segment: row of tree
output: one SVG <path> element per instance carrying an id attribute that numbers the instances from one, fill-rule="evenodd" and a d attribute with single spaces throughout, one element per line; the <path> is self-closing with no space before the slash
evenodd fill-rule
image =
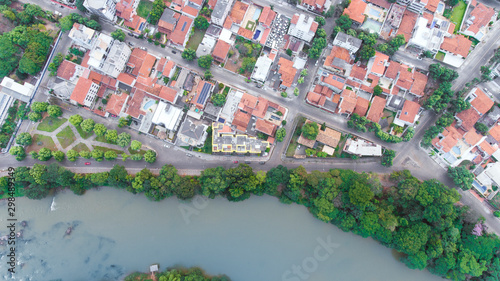
<path id="1" fill-rule="evenodd" d="M 434 274 L 453 280 L 498 280 L 500 276 L 500 240 L 496 235 L 485 233 L 485 227 L 474 212 L 458 203 L 460 196 L 456 190 L 448 188 L 436 180 L 419 181 L 406 170 L 391 173 L 390 180 L 394 186 L 384 189 L 375 173 L 358 173 L 351 170 L 332 169 L 327 172 L 314 171 L 309 173 L 301 166 L 292 170 L 280 165 L 266 172 L 262 171 L 254 172 L 250 166 L 242 164 L 233 168 L 214 167 L 202 171 L 201 175 L 182 177 L 172 165 L 164 165 L 157 176 L 146 168 L 134 175 L 129 175 L 123 166 L 116 165 L 108 172 L 89 174 L 76 174 L 55 164 L 47 165 L 35 164 L 33 168 L 19 167 L 14 171 L 14 184 L 19 188 L 24 188 L 27 198 L 38 199 L 45 197 L 55 188 L 68 188 L 78 194 L 83 194 L 87 189 L 97 186 L 114 186 L 135 193 L 144 193 L 149 199 L 157 201 L 172 196 L 185 200 L 199 194 L 211 198 L 222 196 L 231 201 L 242 201 L 253 195 L 267 194 L 278 197 L 282 203 L 295 203 L 303 205 L 318 219 L 336 225 L 344 231 L 350 231 L 364 237 L 371 237 L 386 246 L 393 248 L 402 254 L 401 260 L 412 269 L 427 269 Z"/>
<path id="2" fill-rule="evenodd" d="M 230 281 L 230 278 L 224 275 L 214 276 L 207 275 L 204 271 L 199 268 L 195 267 L 187 269 L 182 268 L 168 269 L 163 272 L 155 274 L 156 278 L 155 280 L 164 281 L 179 281 L 183 280 L 188 281 Z M 135 272 L 125 277 L 124 281 L 147 281 L 151 280 L 151 274 Z"/>

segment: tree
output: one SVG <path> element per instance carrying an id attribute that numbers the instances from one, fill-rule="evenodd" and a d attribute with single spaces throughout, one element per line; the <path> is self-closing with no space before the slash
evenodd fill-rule
<path id="1" fill-rule="evenodd" d="M 364 45 L 361 49 L 358 54 L 360 58 L 360 59 L 364 60 L 368 60 L 372 57 L 375 56 L 375 52 L 376 53 L 374 48 L 370 46 L 366 45 Z"/>
<path id="2" fill-rule="evenodd" d="M 31 108 L 32 111 L 37 113 L 41 113 L 46 112 L 49 105 L 47 102 L 40 102 L 36 101 L 32 103 Z"/>
<path id="3" fill-rule="evenodd" d="M 92 132 L 94 128 L 95 122 L 94 120 L 89 118 L 90 119 L 86 119 L 81 122 L 80 126 L 84 132 L 88 133 Z"/>
<path id="4" fill-rule="evenodd" d="M 131 160 L 135 161 L 139 161 L 143 159 L 143 155 L 139 153 L 135 153 L 137 154 L 132 154 L 130 157 Z"/>
<path id="5" fill-rule="evenodd" d="M 305 77 L 309 74 L 308 73 L 307 69 L 303 69 L 300 73 L 301 76 Z"/>
<path id="6" fill-rule="evenodd" d="M 204 76 L 205 80 L 208 80 L 212 78 L 213 76 L 211 72 L 209 71 L 211 70 L 207 70 L 204 72 Z"/>
<path id="7" fill-rule="evenodd" d="M 52 117 L 57 117 L 55 118 L 62 116 L 62 111 L 60 107 L 56 105 L 49 105 L 47 108 L 47 113 Z"/>
<path id="8" fill-rule="evenodd" d="M 338 26 L 344 31 L 348 30 L 351 26 L 352 25 L 352 21 L 349 17 L 348 15 L 342 15 L 335 21 L 337 25 Z"/>
<path id="9" fill-rule="evenodd" d="M 395 151 L 388 149 L 386 149 L 383 154 L 381 161 L 381 163 L 383 166 L 390 167 L 393 165 L 393 160 L 395 156 Z"/>
<path id="10" fill-rule="evenodd" d="M 470 104 L 469 102 L 464 100 L 460 98 L 455 99 L 451 100 L 451 109 L 456 113 L 469 109 L 471 105 Z"/>
<path id="11" fill-rule="evenodd" d="M 84 0 L 76 0 L 76 6 L 78 10 L 84 13 L 88 12 L 87 11 L 87 10 L 84 6 L 83 4 Z"/>
<path id="12" fill-rule="evenodd" d="M 16 144 L 23 146 L 28 146 L 32 144 L 32 138 L 30 134 L 26 132 L 25 132 L 18 134 L 16 138 Z"/>
<path id="13" fill-rule="evenodd" d="M 219 106 L 219 107 L 224 105 L 226 101 L 226 98 L 224 94 L 216 94 L 212 96 L 212 102 L 215 106 Z"/>
<path id="14" fill-rule="evenodd" d="M 117 157 L 117 153 L 115 151 L 109 150 L 104 153 L 104 158 L 109 161 L 112 160 L 116 159 Z"/>
<path id="15" fill-rule="evenodd" d="M 84 158 L 86 159 L 90 159 L 92 156 L 91 152 L 86 150 L 83 150 L 79 152 L 79 155 Z"/>
<path id="16" fill-rule="evenodd" d="M 313 122 L 308 122 L 310 123 L 307 123 L 302 126 L 302 135 L 306 138 L 310 140 L 315 140 L 319 132 L 319 127 L 317 123 Z"/>
<path id="17" fill-rule="evenodd" d="M 78 152 L 72 149 L 71 149 L 66 152 L 66 157 L 69 161 L 73 162 L 77 160 L 79 156 Z"/>
<path id="18" fill-rule="evenodd" d="M 289 47 L 287 50 L 286 48 L 286 53 L 288 56 L 292 56 L 293 52 Z"/>
<path id="19" fill-rule="evenodd" d="M 189 61 L 193 61 L 196 57 L 196 51 L 190 48 L 186 48 L 182 53 L 182 58 L 187 60 Z"/>
<path id="20" fill-rule="evenodd" d="M 321 16 L 317 16 L 316 15 L 315 20 L 318 24 L 320 28 L 321 27 L 325 25 L 326 23 L 325 19 Z"/>
<path id="21" fill-rule="evenodd" d="M 383 89 L 378 85 L 377 84 L 374 88 L 373 93 L 375 96 L 379 96 L 381 93 L 382 95 Z"/>
<path id="22" fill-rule="evenodd" d="M 436 126 L 439 126 L 444 128 L 450 126 L 453 122 L 455 120 L 453 114 L 450 112 L 448 112 L 444 114 L 436 121 Z"/>
<path id="23" fill-rule="evenodd" d="M 300 92 L 298 88 L 296 88 L 298 87 L 294 88 L 294 94 L 295 96 L 299 96 Z"/>
<path id="24" fill-rule="evenodd" d="M 206 55 L 199 58 L 198 59 L 198 66 L 203 67 L 201 68 L 209 69 L 211 66 L 213 59 L 214 58 L 210 55 Z"/>
<path id="25" fill-rule="evenodd" d="M 163 0 L 156 0 L 153 2 L 153 6 L 147 19 L 148 23 L 153 24 L 151 25 L 156 25 L 158 21 L 161 17 L 165 8 L 166 8 L 166 5 Z"/>
<path id="26" fill-rule="evenodd" d="M 282 128 L 279 128 L 276 132 L 276 140 L 277 142 L 281 142 L 283 141 L 285 136 L 286 136 L 286 130 L 283 126 Z"/>
<path id="27" fill-rule="evenodd" d="M 111 37 L 116 40 L 123 42 L 125 40 L 126 36 L 126 35 L 121 29 L 117 29 L 111 33 Z"/>
<path id="28" fill-rule="evenodd" d="M 251 72 L 255 66 L 256 60 L 254 57 L 244 57 L 242 61 L 242 69 L 245 71 Z"/>
<path id="29" fill-rule="evenodd" d="M 304 77 L 299 77 L 297 81 L 298 84 L 300 84 L 304 83 Z"/>
<path id="30" fill-rule="evenodd" d="M 100 162 L 102 161 L 104 156 L 104 152 L 102 150 L 98 149 L 94 149 L 91 153 L 92 159 L 93 157 L 96 161 Z"/>
<path id="31" fill-rule="evenodd" d="M 326 34 L 327 35 L 325 30 L 322 28 L 318 28 L 315 35 L 318 38 L 326 38 Z"/>
<path id="32" fill-rule="evenodd" d="M 112 143 L 116 143 L 118 139 L 118 135 L 116 130 L 107 130 L 106 134 L 105 135 L 106 140 Z"/>
<path id="33" fill-rule="evenodd" d="M 53 155 L 52 156 L 52 151 L 49 149 L 44 147 L 39 150 L 37 159 L 40 161 L 47 161 L 51 159 Z"/>
<path id="34" fill-rule="evenodd" d="M 206 18 L 202 16 L 199 16 L 195 18 L 194 23 L 195 28 L 202 30 L 206 30 L 209 26 L 209 23 Z"/>
<path id="35" fill-rule="evenodd" d="M 63 161 L 65 157 L 65 156 L 64 152 L 60 151 L 55 151 L 52 153 L 55 160 L 59 162 Z"/>
<path id="36" fill-rule="evenodd" d="M 125 126 L 131 125 L 130 124 L 130 118 L 120 117 L 119 120 L 118 127 L 121 128 Z"/>
<path id="37" fill-rule="evenodd" d="M 130 145 L 131 139 L 131 135 L 125 132 L 123 132 L 117 136 L 117 141 L 116 141 L 118 145 L 122 147 L 126 147 L 126 146 Z"/>
<path id="38" fill-rule="evenodd" d="M 148 150 L 144 155 L 144 160 L 149 163 L 154 163 L 156 160 L 156 152 L 152 150 Z"/>
<path id="39" fill-rule="evenodd" d="M 448 176 L 453 179 L 454 183 L 463 190 L 468 190 L 471 188 L 473 180 L 474 180 L 474 176 L 466 167 L 462 166 L 456 167 L 450 167 L 452 166 L 448 167 Z"/>
<path id="40" fill-rule="evenodd" d="M 374 193 L 373 192 L 368 185 L 356 181 L 355 183 L 354 181 L 352 188 L 350 189 L 348 195 L 349 193 L 350 202 L 362 210 L 364 210 L 368 205 L 373 198 L 374 197 Z"/>
<path id="41" fill-rule="evenodd" d="M 318 59 L 321 53 L 321 49 L 320 51 L 319 49 L 315 47 L 311 47 L 308 54 L 309 58 L 316 59 Z"/>
<path id="42" fill-rule="evenodd" d="M 107 128 L 102 124 L 99 123 L 95 124 L 93 129 L 94 133 L 98 136 L 102 136 L 106 134 L 107 130 Z"/>
<path id="43" fill-rule="evenodd" d="M 82 124 L 83 118 L 79 115 L 78 114 L 70 116 L 69 121 L 72 125 L 76 127 L 80 126 L 81 122 Z"/>
<path id="44" fill-rule="evenodd" d="M 23 147 L 21 146 L 12 146 L 9 152 L 11 155 L 16 156 L 16 160 L 19 161 L 21 161 L 25 159 L 26 155 L 26 153 Z"/>
<path id="45" fill-rule="evenodd" d="M 482 134 L 485 135 L 487 134 L 489 130 L 488 126 L 487 126 L 484 124 L 480 122 L 478 122 L 474 124 L 475 129 Z"/>
<path id="46" fill-rule="evenodd" d="M 142 143 L 136 140 L 132 140 L 130 147 L 133 150 L 140 150 L 142 146 Z"/>

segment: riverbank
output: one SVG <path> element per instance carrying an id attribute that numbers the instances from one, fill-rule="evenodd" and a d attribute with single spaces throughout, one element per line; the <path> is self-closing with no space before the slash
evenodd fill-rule
<path id="1" fill-rule="evenodd" d="M 436 180 L 420 181 L 406 171 L 392 173 L 389 179 L 394 187 L 382 185 L 377 175 L 337 169 L 324 172 L 307 173 L 303 167 L 290 170 L 282 166 L 274 167 L 267 173 L 260 171 L 255 173 L 247 164 L 225 170 L 221 167 L 205 169 L 199 177 L 188 176 L 182 177 L 172 165 L 163 166 L 158 175 L 145 168 L 131 177 L 123 166 L 116 166 L 109 172 L 89 174 L 77 174 L 56 165 L 47 166 L 35 164 L 31 171 L 24 167 L 17 168 L 14 175 L 16 186 L 25 189 L 26 197 L 34 199 L 43 198 L 55 189 L 68 186 L 76 194 L 82 195 L 86 190 L 98 186 L 115 186 L 136 194 L 143 193 L 149 200 L 158 201 L 173 196 L 186 201 L 197 195 L 203 195 L 209 198 L 224 197 L 233 202 L 243 201 L 254 195 L 268 194 L 277 197 L 282 203 L 303 205 L 318 219 L 335 225 L 344 231 L 354 233 L 363 237 L 371 237 L 384 245 L 404 254 L 400 260 L 413 269 L 427 269 L 437 275 L 458 280 L 465 280 L 471 277 L 487 278 L 500 271 L 499 255 L 495 249 L 500 246 L 498 237 L 487 233 L 482 223 L 468 208 L 457 205 L 460 196 L 456 190 L 450 189 Z"/>
<path id="2" fill-rule="evenodd" d="M 215 276 L 211 276 L 207 274 L 200 268 L 195 267 L 193 268 L 177 268 L 167 269 L 163 272 L 156 272 L 146 273 L 136 272 L 129 275 L 124 278 L 124 281 L 151 281 L 149 280 L 168 281 L 193 280 L 200 281 L 231 281 L 231 279 L 224 275 Z"/>

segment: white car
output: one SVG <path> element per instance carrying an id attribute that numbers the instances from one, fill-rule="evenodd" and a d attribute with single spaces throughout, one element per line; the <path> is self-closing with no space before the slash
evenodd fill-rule
<path id="1" fill-rule="evenodd" d="M 169 148 L 171 147 L 167 144 L 165 144 L 164 147 Z"/>

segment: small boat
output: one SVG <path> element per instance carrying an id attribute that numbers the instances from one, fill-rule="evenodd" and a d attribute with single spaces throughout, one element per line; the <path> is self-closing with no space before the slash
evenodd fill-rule
<path id="1" fill-rule="evenodd" d="M 71 226 L 69 227 L 67 228 L 69 229 L 67 229 L 65 234 L 68 235 L 70 235 L 73 229 L 73 227 Z"/>
<path id="2" fill-rule="evenodd" d="M 27 221 L 22 221 L 21 224 L 22 227 L 26 227 L 27 225 Z"/>

